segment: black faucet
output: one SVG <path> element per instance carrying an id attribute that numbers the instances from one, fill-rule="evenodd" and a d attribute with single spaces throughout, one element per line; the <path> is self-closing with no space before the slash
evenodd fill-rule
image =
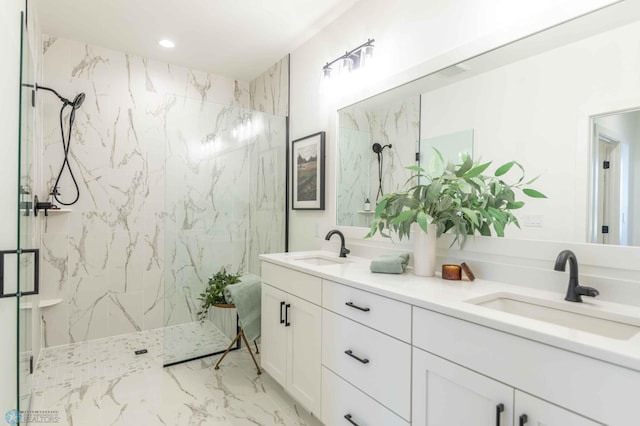
<path id="1" fill-rule="evenodd" d="M 578 263 L 575 254 L 569 250 L 563 250 L 557 256 L 554 268 L 557 271 L 565 271 L 567 261 L 569 262 L 570 268 L 570 275 L 569 284 L 565 300 L 573 302 L 582 302 L 581 296 L 597 297 L 600 293 L 594 288 L 579 285 L 578 280 Z"/>
<path id="2" fill-rule="evenodd" d="M 347 257 L 346 255 L 350 253 L 350 250 L 345 247 L 345 239 L 343 234 L 338 230 L 332 230 L 327 233 L 325 240 L 329 241 L 328 240 L 335 234 L 339 235 L 341 242 L 340 253 L 339 257 Z"/>

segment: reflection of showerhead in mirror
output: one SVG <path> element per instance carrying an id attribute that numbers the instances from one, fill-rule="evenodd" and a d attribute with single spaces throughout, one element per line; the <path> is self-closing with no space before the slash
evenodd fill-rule
<path id="1" fill-rule="evenodd" d="M 380 196 L 384 194 L 382 188 L 383 163 L 383 157 L 382 153 L 385 148 L 392 148 L 391 144 L 384 145 L 384 146 L 377 142 L 372 145 L 373 152 L 377 154 L 378 168 L 378 179 L 379 183 L 378 188 L 378 192 L 376 198 L 376 202 Z"/>
<path id="2" fill-rule="evenodd" d="M 383 146 L 379 143 L 374 143 L 372 147 L 374 153 L 379 154 L 385 149 L 383 148 L 392 148 L 392 146 L 393 145 L 389 144 Z"/>

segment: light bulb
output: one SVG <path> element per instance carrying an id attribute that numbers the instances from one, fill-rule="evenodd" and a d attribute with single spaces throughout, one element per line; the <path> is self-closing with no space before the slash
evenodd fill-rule
<path id="1" fill-rule="evenodd" d="M 353 66 L 353 59 L 349 57 L 344 57 L 341 62 L 342 62 L 342 69 L 347 71 L 349 72 L 352 70 Z"/>
<path id="2" fill-rule="evenodd" d="M 173 48 L 175 47 L 175 43 L 172 41 L 167 39 L 163 39 L 158 42 L 158 44 L 161 46 L 165 48 Z"/>

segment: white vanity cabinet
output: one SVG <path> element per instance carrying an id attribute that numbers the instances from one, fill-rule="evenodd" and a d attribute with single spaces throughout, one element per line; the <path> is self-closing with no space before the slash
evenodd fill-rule
<path id="1" fill-rule="evenodd" d="M 262 367 L 307 409 L 320 417 L 325 425 L 442 426 L 468 425 L 487 426 L 628 426 L 640 423 L 636 414 L 640 387 L 640 371 L 614 363 L 614 359 L 596 357 L 588 346 L 567 345 L 563 340 L 553 339 L 531 327 L 496 325 L 491 318 L 439 300 L 437 292 L 428 292 L 420 298 L 407 297 L 406 291 L 413 281 L 413 277 L 389 277 L 389 285 L 385 287 L 384 277 L 377 276 L 371 285 L 367 284 L 369 275 L 356 267 L 351 277 L 343 264 L 334 276 L 325 271 L 302 273 L 297 263 L 287 268 L 287 255 L 265 255 L 278 261 L 262 263 Z M 439 282 L 425 283 L 438 290 Z M 445 294 L 449 299 L 462 289 Z M 424 287 L 416 287 L 417 295 Z"/>
<path id="2" fill-rule="evenodd" d="M 297 400 L 311 412 L 320 415 L 321 376 L 321 315 L 320 300 L 321 282 L 319 278 L 263 262 L 262 279 L 263 279 L 262 292 L 261 366 Z M 298 295 L 302 295 L 312 300 L 306 300 Z"/>
<path id="3" fill-rule="evenodd" d="M 414 347 L 412 425 L 460 424 L 455 421 L 440 423 L 442 417 L 452 412 L 457 416 L 465 415 L 454 411 L 456 406 L 461 410 L 477 412 L 479 418 L 469 424 L 496 425 L 495 407 L 503 403 L 504 411 L 500 425 L 589 426 L 599 424 L 627 426 L 635 423 L 640 376 L 638 372 L 514 335 L 424 309 L 413 307 L 413 343 Z M 449 401 L 450 395 L 457 395 Z M 446 396 L 448 402 L 441 401 Z M 435 411 L 433 418 L 430 409 Z"/>

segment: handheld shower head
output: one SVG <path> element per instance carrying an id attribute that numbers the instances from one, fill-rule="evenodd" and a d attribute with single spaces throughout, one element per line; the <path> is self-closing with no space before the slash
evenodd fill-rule
<path id="1" fill-rule="evenodd" d="M 79 93 L 74 99 L 72 103 L 71 101 L 69 104 L 70 105 L 76 110 L 82 105 L 85 99 L 85 93 L 81 92 L 83 93 Z"/>
<path id="2" fill-rule="evenodd" d="M 76 203 L 80 196 L 80 190 L 72 169 L 68 159 L 76 111 L 81 107 L 85 99 L 86 95 L 82 92 L 76 95 L 72 101 L 60 95 L 56 90 L 49 87 L 41 86 L 36 83 L 34 86 L 36 91 L 41 90 L 52 92 L 62 103 L 59 114 L 61 136 L 64 155 L 64 159 L 52 190 L 51 194 L 56 201 L 62 205 L 68 206 Z M 59 183 L 64 171 L 67 166 L 68 172 L 76 190 L 76 196 L 74 200 L 70 202 L 65 202 L 58 198 L 60 194 L 57 190 Z M 64 122 L 64 111 L 67 106 L 71 106 L 71 110 L 68 116 L 68 129 L 65 133 Z"/>

